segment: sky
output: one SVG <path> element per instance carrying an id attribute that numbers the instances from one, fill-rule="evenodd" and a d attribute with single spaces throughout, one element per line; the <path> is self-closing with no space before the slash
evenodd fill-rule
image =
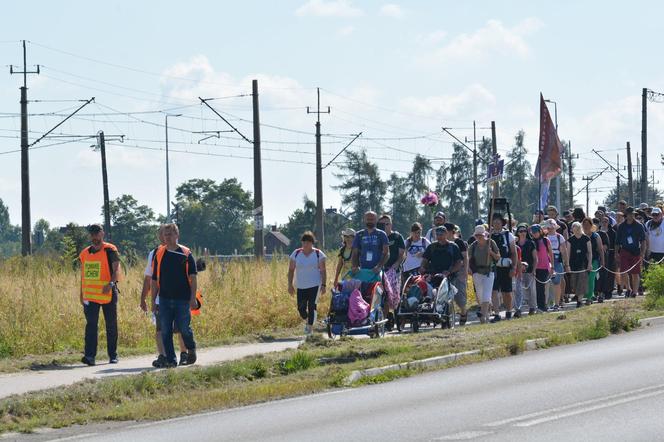
<path id="1" fill-rule="evenodd" d="M 614 165 L 626 163 L 625 143 L 630 140 L 634 158 L 641 148 L 641 88 L 664 92 L 664 59 L 658 56 L 663 32 L 658 22 L 644 17 L 664 14 L 664 4 L 636 0 L 614 8 L 601 1 L 472 1 L 416 1 L 288 0 L 273 2 L 250 0 L 241 2 L 219 1 L 12 2 L 3 6 L 0 28 L 0 197 L 9 208 L 12 223 L 20 223 L 20 153 L 19 89 L 23 76 L 9 74 L 9 64 L 22 69 L 21 39 L 27 40 L 28 70 L 40 64 L 40 75 L 28 75 L 30 143 L 38 138 L 91 97 L 96 98 L 30 151 L 32 222 L 45 217 L 54 227 L 72 221 L 82 224 L 100 221 L 103 200 L 100 155 L 90 147 L 98 130 L 106 133 L 110 197 L 130 194 L 162 215 L 166 210 L 165 150 L 165 114 L 169 114 L 169 136 L 171 197 L 179 184 L 191 178 L 238 179 L 246 190 L 253 190 L 252 146 L 197 99 L 203 97 L 247 138 L 252 139 L 251 80 L 258 79 L 262 145 L 265 224 L 284 223 L 305 197 L 315 198 L 315 115 L 306 112 L 316 106 L 316 88 L 320 88 L 321 107 L 331 113 L 321 115 L 324 165 L 359 132 L 363 134 L 348 149 L 364 149 L 379 165 L 383 178 L 407 173 L 417 152 L 431 159 L 435 168 L 452 155 L 452 138 L 440 130 L 448 126 L 457 137 L 472 139 L 472 122 L 477 122 L 478 138 L 490 135 L 490 121 L 496 121 L 498 152 L 504 155 L 513 145 L 515 133 L 523 129 L 530 160 L 536 162 L 539 127 L 539 94 L 557 103 L 560 139 L 571 140 L 573 153 L 579 155 L 574 173 L 577 178 L 596 175 L 607 166 L 591 150 L 597 150 Z M 664 103 L 648 103 L 648 172 L 658 183 L 664 169 L 659 159 L 664 150 Z M 323 170 L 325 207 L 341 208 L 336 167 L 334 163 Z M 606 172 L 590 184 L 592 210 L 615 185 L 615 173 Z M 578 179 L 575 193 L 586 183 Z M 585 192 L 576 199 L 585 204 Z"/>

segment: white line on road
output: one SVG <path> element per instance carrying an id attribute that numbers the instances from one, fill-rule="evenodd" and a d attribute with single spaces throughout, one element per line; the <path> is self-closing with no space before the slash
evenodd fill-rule
<path id="1" fill-rule="evenodd" d="M 469 440 L 490 435 L 494 433 L 491 431 L 479 431 L 467 431 L 439 437 L 432 439 L 432 441 L 446 441 L 465 440 Z"/>
<path id="2" fill-rule="evenodd" d="M 98 435 L 100 433 L 84 433 L 82 434 L 76 435 L 62 438 L 52 439 L 47 442 L 55 442 L 75 440 L 82 439 Z"/>
<path id="3" fill-rule="evenodd" d="M 569 417 L 594 411 L 619 405 L 640 400 L 659 395 L 664 394 L 664 390 L 661 390 L 653 392 L 631 397 L 620 399 L 586 408 L 558 414 L 551 416 L 532 420 L 515 424 L 518 427 L 529 427 L 535 425 Z"/>
<path id="4" fill-rule="evenodd" d="M 655 390 L 664 389 L 664 384 L 660 384 L 654 386 L 646 387 L 625 392 L 611 395 L 558 407 L 548 409 L 498 421 L 485 424 L 486 427 L 497 427 L 521 421 L 524 421 L 542 416 L 549 415 L 575 408 L 592 405 L 598 403 L 610 401 L 614 399 L 618 399 L 627 396 L 648 392 Z"/>

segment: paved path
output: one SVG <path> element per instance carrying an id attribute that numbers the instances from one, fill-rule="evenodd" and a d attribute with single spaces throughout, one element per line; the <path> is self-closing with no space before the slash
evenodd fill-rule
<path id="1" fill-rule="evenodd" d="M 151 364 L 155 357 L 152 355 L 120 359 L 119 364 L 112 364 L 104 363 L 91 367 L 81 364 L 62 367 L 58 369 L 24 372 L 0 375 L 0 398 L 23 393 L 72 384 L 87 379 L 98 379 L 121 375 L 137 374 L 147 370 L 154 370 Z M 294 339 L 292 340 L 284 340 L 267 343 L 256 343 L 199 349 L 197 355 L 198 359 L 195 365 L 212 365 L 220 362 L 238 359 L 252 355 L 278 351 L 297 347 L 302 341 Z"/>
<path id="2" fill-rule="evenodd" d="M 664 328 L 649 327 L 642 330 L 601 340 L 527 353 L 523 355 L 429 373 L 384 384 L 344 390 L 158 422 L 138 423 L 109 423 L 55 430 L 51 433 L 11 437 L 21 441 L 79 439 L 89 441 L 201 441 L 222 440 L 245 441 L 359 441 L 524 440 L 547 441 L 576 440 L 591 441 L 662 440 L 664 397 Z"/>

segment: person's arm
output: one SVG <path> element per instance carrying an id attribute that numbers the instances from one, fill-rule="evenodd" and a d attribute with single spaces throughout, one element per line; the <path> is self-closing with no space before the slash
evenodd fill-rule
<path id="1" fill-rule="evenodd" d="M 515 242 L 511 242 L 509 246 L 510 248 L 510 255 L 512 263 L 510 270 L 510 277 L 514 278 L 516 269 L 517 261 L 517 256 L 516 249 L 514 243 Z"/>
<path id="2" fill-rule="evenodd" d="M 323 258 L 319 260 L 319 269 L 321 277 L 321 281 L 320 290 L 322 292 L 324 292 L 326 288 L 327 275 L 326 266 L 326 258 Z"/>
<path id="3" fill-rule="evenodd" d="M 419 271 L 420 274 L 425 274 L 429 264 L 429 260 L 423 257 Z"/>
<path id="4" fill-rule="evenodd" d="M 352 273 L 355 274 L 359 270 L 360 264 L 359 259 L 359 255 L 360 251 L 358 247 L 354 246 L 353 246 L 352 250 L 351 259 Z"/>
<path id="5" fill-rule="evenodd" d="M 539 262 L 536 247 L 533 247 L 532 249 L 533 263 L 533 274 L 537 267 Z"/>
<path id="6" fill-rule="evenodd" d="M 602 268 L 605 264 L 605 259 L 606 247 L 605 247 L 599 234 L 598 233 L 595 239 L 599 251 L 601 251 L 599 258 L 600 265 Z"/>
<path id="7" fill-rule="evenodd" d="M 191 274 L 193 275 L 189 275 L 190 289 L 191 292 L 190 297 L 190 307 L 191 309 L 195 309 L 199 306 L 198 305 L 196 297 L 197 289 L 197 275 L 195 274 Z"/>
<path id="8" fill-rule="evenodd" d="M 398 251 L 398 257 L 396 261 L 393 266 L 393 267 L 396 271 L 403 263 L 405 261 L 406 255 L 405 247 L 403 248 L 399 248 Z"/>
<path id="9" fill-rule="evenodd" d="M 446 276 L 450 275 L 448 274 L 453 274 L 457 272 L 462 269 L 464 262 L 464 260 L 462 259 L 458 259 L 450 269 Z"/>
<path id="10" fill-rule="evenodd" d="M 340 274 L 343 267 L 343 263 L 344 261 L 343 256 L 339 256 L 335 272 L 335 276 L 333 282 L 335 287 L 339 281 Z"/>
<path id="11" fill-rule="evenodd" d="M 550 241 L 547 241 L 547 247 L 550 265 L 549 266 L 549 271 L 551 275 L 554 271 L 554 257 L 552 247 Z"/>
<path id="12" fill-rule="evenodd" d="M 151 276 L 149 275 L 145 275 L 144 277 L 140 301 L 140 307 L 144 312 L 148 312 L 147 305 L 147 297 L 150 292 L 151 288 Z"/>
<path id="13" fill-rule="evenodd" d="M 591 243 L 589 240 L 587 243 L 587 260 L 588 264 L 587 269 L 588 271 L 592 271 L 592 248 Z"/>
<path id="14" fill-rule="evenodd" d="M 295 290 L 293 284 L 293 280 L 295 269 L 295 260 L 291 258 L 289 261 L 289 266 L 287 278 L 288 284 L 288 291 L 291 295 L 295 293 Z"/>
<path id="15" fill-rule="evenodd" d="M 158 282 L 154 273 L 152 278 L 151 285 L 151 310 L 154 314 L 155 313 L 157 308 L 156 304 L 156 300 L 158 293 Z"/>
<path id="16" fill-rule="evenodd" d="M 569 266 L 568 244 L 566 240 L 565 243 L 561 244 L 560 247 L 560 253 L 563 264 L 564 269 L 568 269 L 570 267 Z"/>
<path id="17" fill-rule="evenodd" d="M 373 270 L 374 273 L 378 274 L 384 266 L 387 261 L 389 260 L 390 254 L 389 250 L 389 246 L 387 243 L 383 245 L 382 252 L 381 260 L 379 262 Z"/>

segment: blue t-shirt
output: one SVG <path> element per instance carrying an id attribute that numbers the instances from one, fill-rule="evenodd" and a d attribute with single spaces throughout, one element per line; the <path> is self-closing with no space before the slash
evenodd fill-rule
<path id="1" fill-rule="evenodd" d="M 389 241 L 385 232 L 376 228 L 370 233 L 365 229 L 358 231 L 354 239 L 352 247 L 359 250 L 359 256 L 360 268 L 365 269 L 371 269 L 377 266 L 382 259 L 383 249 L 384 246 L 389 245 Z"/>
<path id="2" fill-rule="evenodd" d="M 639 255 L 641 251 L 640 242 L 646 240 L 646 233 L 642 224 L 636 221 L 630 224 L 625 221 L 619 225 L 617 233 L 617 241 L 621 247 L 635 255 Z"/>

